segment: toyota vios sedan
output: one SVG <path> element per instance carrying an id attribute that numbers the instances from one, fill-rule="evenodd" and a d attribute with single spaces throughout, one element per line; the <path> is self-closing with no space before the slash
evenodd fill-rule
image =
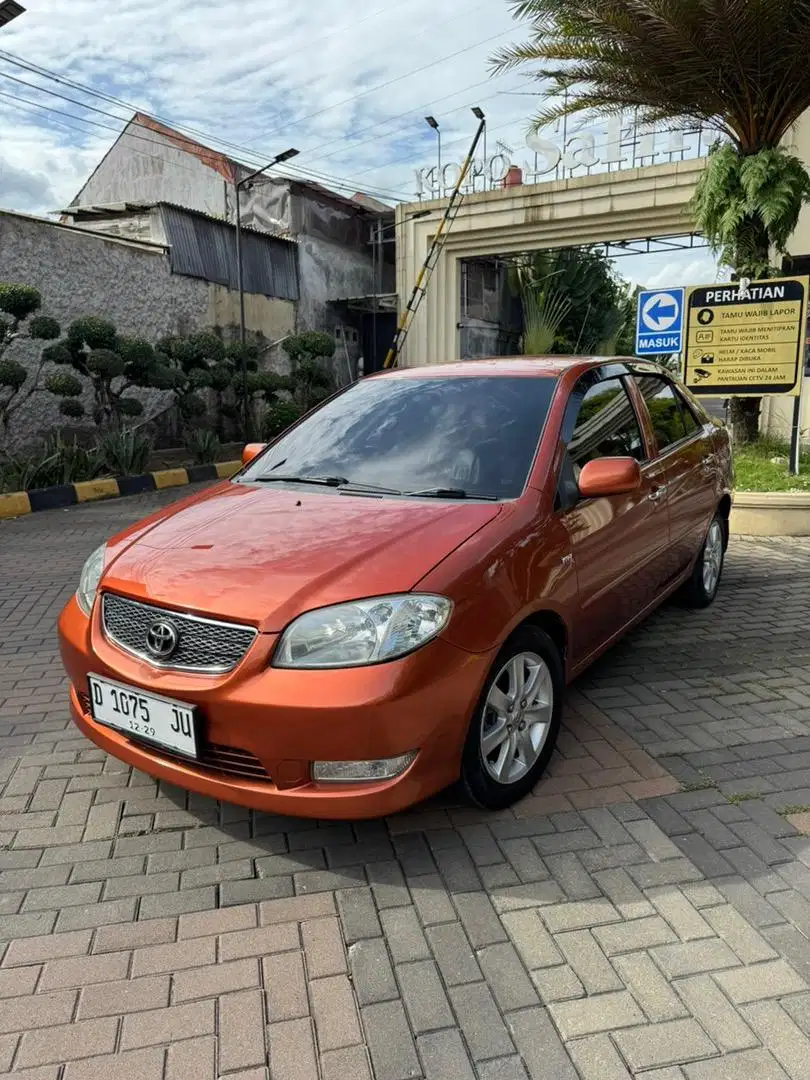
<path id="1" fill-rule="evenodd" d="M 456 782 L 482 808 L 503 808 L 536 787 L 556 745 L 565 684 L 678 588 L 697 607 L 712 603 L 723 568 L 732 499 L 729 435 L 662 369 L 643 362 L 520 357 L 400 370 L 369 377 L 338 393 L 269 445 L 247 447 L 241 472 L 128 528 L 91 554 L 58 624 L 74 722 L 96 744 L 139 770 L 211 797 L 269 811 L 327 818 L 358 818 L 390 814 Z"/>

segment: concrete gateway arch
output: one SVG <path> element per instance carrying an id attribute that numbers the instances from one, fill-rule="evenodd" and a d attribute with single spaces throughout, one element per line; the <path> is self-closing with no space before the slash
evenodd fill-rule
<path id="1" fill-rule="evenodd" d="M 466 195 L 440 255 L 423 301 L 410 330 L 398 362 L 403 366 L 419 366 L 460 358 L 461 266 L 465 260 L 553 248 L 647 239 L 686 236 L 695 231 L 688 206 L 707 159 L 701 157 L 681 162 L 648 166 L 538 184 L 520 185 Z M 401 311 L 407 304 L 417 276 L 447 204 L 445 199 L 403 204 L 397 207 L 397 287 Z"/>

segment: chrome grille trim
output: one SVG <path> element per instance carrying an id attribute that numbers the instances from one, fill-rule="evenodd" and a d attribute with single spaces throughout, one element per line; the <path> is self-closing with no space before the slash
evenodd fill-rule
<path id="1" fill-rule="evenodd" d="M 106 591 L 102 596 L 102 624 L 105 637 L 119 649 L 155 668 L 214 676 L 228 673 L 241 662 L 259 632 L 252 627 L 179 612 L 143 603 Z M 150 655 L 145 644 L 147 632 L 152 623 L 165 618 L 177 627 L 180 639 L 176 653 L 165 662 L 161 662 Z"/>

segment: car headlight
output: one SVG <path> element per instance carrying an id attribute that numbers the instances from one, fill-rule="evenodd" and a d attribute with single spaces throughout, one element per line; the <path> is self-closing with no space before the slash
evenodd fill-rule
<path id="1" fill-rule="evenodd" d="M 105 545 L 101 545 L 87 559 L 82 570 L 79 584 L 76 595 L 79 606 L 88 617 L 91 613 L 93 604 L 104 567 Z"/>
<path id="2" fill-rule="evenodd" d="M 448 622 L 453 604 L 446 598 L 430 595 L 407 594 L 352 602 L 309 612 L 295 620 L 284 633 L 272 662 L 274 666 L 286 668 L 344 668 L 368 665 L 397 659 L 417 649 L 439 634 Z"/>

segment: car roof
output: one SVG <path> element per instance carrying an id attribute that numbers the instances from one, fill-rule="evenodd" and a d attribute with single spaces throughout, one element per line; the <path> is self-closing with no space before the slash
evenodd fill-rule
<path id="1" fill-rule="evenodd" d="M 602 356 L 512 356 L 508 357 L 493 357 L 471 360 L 459 360 L 447 363 L 398 368 L 376 373 L 373 377 L 396 375 L 400 377 L 415 378 L 454 376 L 459 377 L 544 377 L 559 378 L 563 373 L 573 370 L 578 374 L 595 369 L 625 365 L 627 369 L 658 374 L 662 369 L 657 365 L 630 357 Z"/>

